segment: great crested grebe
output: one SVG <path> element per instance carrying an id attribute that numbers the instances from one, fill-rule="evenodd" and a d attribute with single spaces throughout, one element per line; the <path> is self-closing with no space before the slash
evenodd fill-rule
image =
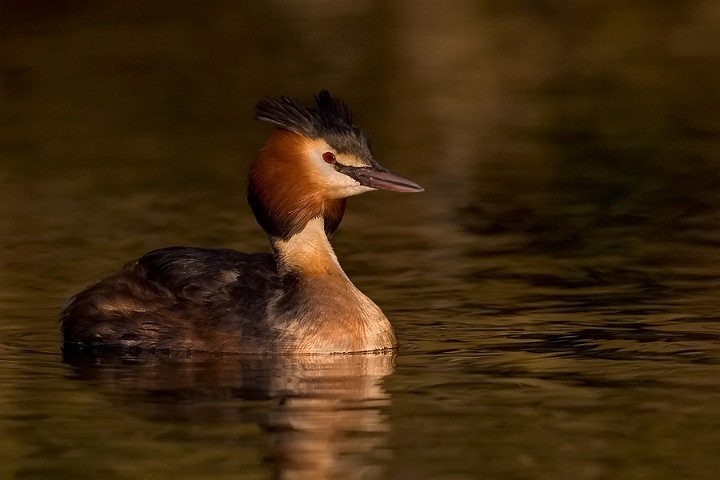
<path id="1" fill-rule="evenodd" d="M 375 161 L 367 136 L 352 123 L 351 112 L 344 103 L 323 90 L 315 96 L 316 106 L 306 107 L 292 98 L 262 99 L 256 106 L 256 118 L 276 125 L 250 169 L 247 199 L 258 222 L 268 235 L 274 253 L 244 253 L 226 249 L 170 247 L 152 251 L 126 266 L 122 271 L 89 287 L 72 297 L 62 313 L 62 336 L 66 348 L 96 349 L 105 348 L 201 351 L 239 353 L 338 353 L 393 349 L 397 344 L 392 326 L 379 307 L 353 285 L 340 266 L 328 239 L 342 221 L 347 197 L 378 189 L 400 192 L 419 192 L 424 189 L 407 178 L 386 170 Z"/>

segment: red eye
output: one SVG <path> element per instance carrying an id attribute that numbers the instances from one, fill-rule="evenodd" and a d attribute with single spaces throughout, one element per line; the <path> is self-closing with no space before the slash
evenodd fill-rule
<path id="1" fill-rule="evenodd" d="M 336 159 L 335 155 L 331 152 L 326 152 L 322 154 L 322 157 L 323 161 L 329 164 L 335 163 Z"/>

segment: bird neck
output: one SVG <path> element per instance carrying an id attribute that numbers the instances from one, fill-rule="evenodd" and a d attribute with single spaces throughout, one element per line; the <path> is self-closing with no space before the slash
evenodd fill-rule
<path id="1" fill-rule="evenodd" d="M 372 351 L 394 348 L 397 344 L 392 327 L 379 307 L 353 285 L 340 266 L 327 237 L 322 217 L 316 217 L 306 224 L 302 230 L 288 239 L 271 237 L 279 273 L 283 284 L 282 291 L 270 301 L 269 316 L 284 325 L 284 336 L 278 338 L 277 344 L 295 353 L 327 353 Z"/>
<path id="2" fill-rule="evenodd" d="M 287 238 L 271 236 L 271 242 L 274 251 L 279 273 L 282 277 L 295 276 L 305 278 L 320 276 L 337 276 L 349 282 L 336 257 L 326 233 L 325 223 L 322 215 L 312 219 L 297 233 Z"/>

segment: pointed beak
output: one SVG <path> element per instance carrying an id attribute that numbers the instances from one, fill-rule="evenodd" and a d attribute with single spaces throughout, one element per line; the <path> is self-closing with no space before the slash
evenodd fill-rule
<path id="1" fill-rule="evenodd" d="M 357 181 L 362 185 L 373 188 L 397 192 L 421 192 L 425 189 L 411 180 L 405 177 L 390 171 L 378 165 L 371 167 L 353 167 L 344 169 L 343 172 Z"/>

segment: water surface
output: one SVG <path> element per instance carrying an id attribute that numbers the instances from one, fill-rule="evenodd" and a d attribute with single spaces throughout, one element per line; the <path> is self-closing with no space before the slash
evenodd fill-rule
<path id="1" fill-rule="evenodd" d="M 565 6 L 555 2 L 456 2 L 428 2 L 206 2 L 201 5 L 131 2 L 116 6 L 84 2 L 8 3 L 0 8 L 0 461 L 0 478 L 429 478 L 713 479 L 720 468 L 720 167 L 720 9 L 711 1 L 687 1 L 660 8 L 643 1 Z M 301 358 L 194 355 L 62 356 L 57 326 L 59 310 L 69 295 L 154 247 L 179 244 L 267 250 L 266 241 L 244 202 L 244 175 L 269 126 L 252 121 L 251 106 L 264 95 L 308 96 L 325 87 L 346 99 L 372 139 L 378 161 L 427 187 L 421 195 L 374 193 L 351 199 L 345 221 L 332 242 L 347 273 L 390 317 L 401 341 L 399 354 Z"/>

